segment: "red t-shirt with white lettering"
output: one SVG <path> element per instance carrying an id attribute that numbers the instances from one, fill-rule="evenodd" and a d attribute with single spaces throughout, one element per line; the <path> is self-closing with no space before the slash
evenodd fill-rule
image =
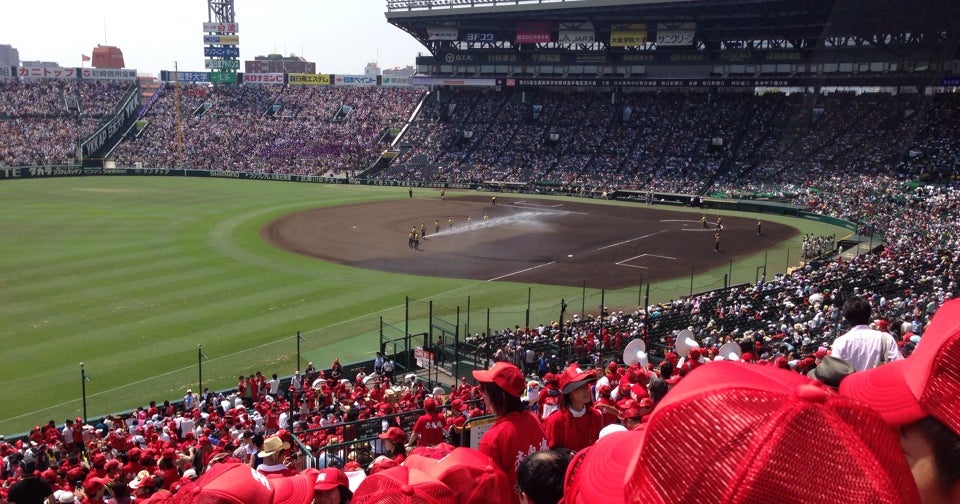
<path id="1" fill-rule="evenodd" d="M 426 413 L 420 416 L 416 421 L 413 428 L 413 432 L 419 434 L 417 442 L 417 446 L 432 446 L 444 442 L 444 432 L 445 422 L 442 416 L 438 412 L 431 413 Z"/>

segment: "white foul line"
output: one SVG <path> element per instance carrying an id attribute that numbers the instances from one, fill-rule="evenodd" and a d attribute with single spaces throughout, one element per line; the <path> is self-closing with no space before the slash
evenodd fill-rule
<path id="1" fill-rule="evenodd" d="M 633 238 L 616 243 L 596 249 L 598 251 L 603 250 L 628 243 L 634 241 L 651 237 L 660 234 L 667 232 L 669 230 L 662 230 L 657 232 L 646 235 Z"/>
<path id="2" fill-rule="evenodd" d="M 512 276 L 536 269 L 556 263 L 556 261 L 553 261 L 546 263 L 514 272 L 487 280 L 488 281 L 495 281 Z"/>
<path id="3" fill-rule="evenodd" d="M 558 208 L 563 206 L 563 204 L 559 204 L 547 205 L 536 203 L 529 202 L 526 200 L 519 200 L 512 203 L 513 205 L 520 206 L 534 207 L 545 208 Z"/>
<path id="4" fill-rule="evenodd" d="M 624 264 L 639 258 L 648 257 L 652 257 L 659 258 L 663 259 L 676 260 L 676 257 L 662 256 L 651 254 L 642 254 L 614 263 L 617 265 L 637 268 L 644 269 L 650 269 L 644 266 L 628 264 Z"/>

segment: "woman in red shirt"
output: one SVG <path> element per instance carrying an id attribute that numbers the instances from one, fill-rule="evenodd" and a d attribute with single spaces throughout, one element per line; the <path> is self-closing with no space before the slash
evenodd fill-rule
<path id="1" fill-rule="evenodd" d="M 578 451 L 593 444 L 599 437 L 599 433 L 603 426 L 602 414 L 592 403 L 593 395 L 589 385 L 598 379 L 594 370 L 582 371 L 575 362 L 567 367 L 562 374 L 560 380 L 561 396 L 559 409 L 545 419 L 544 428 L 551 450 L 562 447 Z"/>
<path id="2" fill-rule="evenodd" d="M 533 414 L 526 410 L 520 398 L 526 384 L 525 376 L 515 365 L 505 362 L 498 362 L 488 370 L 475 370 L 472 374 L 479 383 L 480 389 L 488 410 L 497 416 L 495 423 L 483 436 L 478 447 L 479 451 L 491 457 L 509 478 L 511 487 L 515 487 L 517 482 L 517 467 L 527 455 L 547 449 L 547 440 L 540 422 Z M 520 502 L 518 497 L 513 502 Z"/>

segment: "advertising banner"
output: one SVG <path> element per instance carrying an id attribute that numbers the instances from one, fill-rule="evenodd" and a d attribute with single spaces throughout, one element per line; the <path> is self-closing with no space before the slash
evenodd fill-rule
<path id="1" fill-rule="evenodd" d="M 577 44 L 591 44 L 596 42 L 595 30 L 591 22 L 561 22 L 559 24 L 558 43 L 565 46 Z"/>
<path id="2" fill-rule="evenodd" d="M 600 64 L 607 63 L 608 59 L 606 55 L 602 53 L 577 53 L 574 58 L 574 62 L 580 64 Z"/>
<path id="3" fill-rule="evenodd" d="M 331 81 L 329 74 L 316 74 L 294 73 L 288 74 L 288 83 L 292 85 L 330 85 Z"/>
<path id="4" fill-rule="evenodd" d="M 69 79 L 76 78 L 76 68 L 47 67 L 29 66 L 21 66 L 18 71 L 18 76 L 25 80 L 40 79 Z"/>
<path id="5" fill-rule="evenodd" d="M 229 69 L 238 70 L 240 67 L 240 60 L 214 59 L 207 59 L 204 63 L 205 68 L 208 69 L 222 70 Z"/>
<path id="6" fill-rule="evenodd" d="M 694 31 L 689 31 L 664 30 L 657 32 L 656 41 L 656 46 L 661 47 L 692 46 L 694 41 Z"/>
<path id="7" fill-rule="evenodd" d="M 565 59 L 565 54 L 559 53 L 551 53 L 539 52 L 530 55 L 530 62 L 536 64 L 563 64 Z"/>
<path id="8" fill-rule="evenodd" d="M 450 78 L 428 77 L 411 77 L 411 83 L 414 85 L 430 85 L 453 86 L 493 86 L 497 85 L 497 79 L 462 79 Z"/>
<path id="9" fill-rule="evenodd" d="M 263 84 L 280 85 L 284 84 L 284 73 L 245 73 L 242 77 L 243 83 L 258 84 Z"/>
<path id="10" fill-rule="evenodd" d="M 411 85 L 411 78 L 407 76 L 382 76 L 382 86 L 388 87 L 409 86 Z"/>
<path id="11" fill-rule="evenodd" d="M 491 43 L 497 41 L 496 35 L 494 33 L 486 32 L 467 32 L 463 34 L 463 41 L 477 43 Z"/>
<path id="12" fill-rule="evenodd" d="M 561 30 L 558 36 L 558 43 L 567 46 L 578 44 L 592 44 L 596 42 L 595 31 L 583 31 Z"/>
<path id="13" fill-rule="evenodd" d="M 375 76 L 355 75 L 336 75 L 334 79 L 334 85 L 341 86 L 373 86 L 377 84 L 377 80 Z"/>
<path id="14" fill-rule="evenodd" d="M 210 77 L 208 72 L 176 72 L 163 70 L 160 74 L 160 79 L 165 82 L 172 82 L 176 81 L 183 82 L 210 82 Z"/>
<path id="15" fill-rule="evenodd" d="M 658 23 L 657 27 L 656 46 L 661 47 L 693 46 L 693 44 L 696 27 L 696 23 Z"/>
<path id="16" fill-rule="evenodd" d="M 795 80 L 789 79 L 639 79 L 623 78 L 615 79 L 537 78 L 517 78 L 515 79 L 498 79 L 499 85 L 512 86 L 561 86 L 584 87 L 611 87 L 616 86 L 638 88 L 675 88 L 684 87 L 693 88 L 716 87 L 785 87 L 798 84 Z"/>
<path id="17" fill-rule="evenodd" d="M 518 21 L 516 25 L 516 34 L 515 43 L 546 43 L 551 42 L 550 22 L 540 21 Z"/>
<path id="18" fill-rule="evenodd" d="M 235 35 L 203 35 L 204 44 L 239 45 L 239 36 Z"/>
<path id="19" fill-rule="evenodd" d="M 459 63 L 460 64 L 472 64 L 480 62 L 480 55 L 478 54 L 467 52 L 461 52 L 457 53 L 450 52 L 441 55 L 440 60 L 449 64 Z"/>
<path id="20" fill-rule="evenodd" d="M 480 54 L 484 63 L 493 64 L 515 64 L 521 62 L 520 55 L 516 52 L 492 52 Z"/>
<path id="21" fill-rule="evenodd" d="M 428 40 L 436 40 L 457 41 L 459 32 L 458 28 L 442 27 L 433 27 L 427 29 L 428 36 Z"/>
<path id="22" fill-rule="evenodd" d="M 208 47 L 210 46 L 204 48 L 204 57 L 230 57 L 234 58 L 239 57 L 240 53 L 238 47 Z"/>
<path id="23" fill-rule="evenodd" d="M 227 23 L 207 22 L 203 22 L 203 31 L 210 33 L 237 33 L 239 30 L 239 23 Z"/>
<path id="24" fill-rule="evenodd" d="M 210 71 L 210 83 L 237 83 L 237 73 L 228 71 Z"/>
<path id="25" fill-rule="evenodd" d="M 80 71 L 82 79 L 101 80 L 133 81 L 137 79 L 137 71 L 133 69 L 116 69 L 94 68 L 84 68 Z"/>
<path id="26" fill-rule="evenodd" d="M 647 39 L 646 24 L 615 24 L 611 26 L 610 40 L 609 45 L 615 47 L 629 47 L 642 45 L 646 43 Z"/>

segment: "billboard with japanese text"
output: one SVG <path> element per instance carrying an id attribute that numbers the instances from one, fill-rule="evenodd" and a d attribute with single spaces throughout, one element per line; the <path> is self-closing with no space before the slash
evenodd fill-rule
<path id="1" fill-rule="evenodd" d="M 285 82 L 283 73 L 244 73 L 242 79 L 242 83 L 260 84 L 281 85 Z"/>
<path id="2" fill-rule="evenodd" d="M 203 22 L 203 31 L 210 33 L 237 33 L 239 30 L 239 25 L 240 24 L 236 23 Z"/>
<path id="3" fill-rule="evenodd" d="M 647 40 L 646 24 L 615 24 L 611 26 L 609 45 L 613 47 L 626 47 L 639 46 L 645 44 Z"/>
<path id="4" fill-rule="evenodd" d="M 240 56 L 239 48 L 234 46 L 224 47 L 214 47 L 208 46 L 204 48 L 204 57 L 228 57 L 235 58 Z"/>
<path id="5" fill-rule="evenodd" d="M 334 84 L 338 86 L 373 86 L 377 85 L 377 80 L 376 76 L 354 75 L 336 75 L 334 79 Z"/>
<path id="6" fill-rule="evenodd" d="M 331 79 L 329 74 L 314 74 L 292 73 L 288 75 L 288 83 L 294 85 L 330 85 Z"/>
<path id="7" fill-rule="evenodd" d="M 443 27 L 433 27 L 427 29 L 428 40 L 439 40 L 454 41 L 458 39 L 459 30 L 457 28 Z"/>
<path id="8" fill-rule="evenodd" d="M 550 22 L 542 21 L 519 21 L 516 25 L 515 43 L 546 43 L 551 42 Z"/>

